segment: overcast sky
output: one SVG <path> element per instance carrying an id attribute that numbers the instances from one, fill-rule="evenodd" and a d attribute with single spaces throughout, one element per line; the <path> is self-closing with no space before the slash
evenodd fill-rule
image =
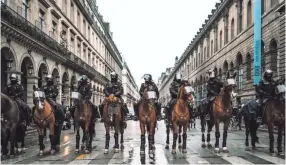
<path id="1" fill-rule="evenodd" d="M 103 20 L 110 22 L 110 27 L 113 34 L 113 39 L 126 62 L 127 62 L 133 76 L 138 86 L 142 82 L 142 76 L 146 73 L 152 74 L 154 80 L 157 84 L 157 81 L 162 72 L 164 72 L 167 67 L 173 67 L 176 56 L 180 57 L 211 11 L 215 7 L 215 3 L 219 0 L 97 0 L 97 4 L 99 8 L 99 12 L 103 15 Z"/>

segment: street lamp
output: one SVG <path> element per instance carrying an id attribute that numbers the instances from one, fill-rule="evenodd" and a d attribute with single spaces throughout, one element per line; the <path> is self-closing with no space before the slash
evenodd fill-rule
<path id="1" fill-rule="evenodd" d="M 31 65 L 29 66 L 28 67 L 28 72 L 30 76 L 32 75 L 34 67 Z"/>
<path id="2" fill-rule="evenodd" d="M 10 56 L 9 59 L 5 60 L 7 61 L 7 67 L 8 71 L 10 71 L 12 67 L 13 60 Z"/>

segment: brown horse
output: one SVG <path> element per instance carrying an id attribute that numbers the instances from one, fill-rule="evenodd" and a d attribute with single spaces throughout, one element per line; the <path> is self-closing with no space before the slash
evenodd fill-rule
<path id="1" fill-rule="evenodd" d="M 124 147 L 123 143 L 124 141 L 124 137 L 123 139 L 124 131 L 124 125 L 122 124 L 123 120 L 122 111 L 122 102 L 119 101 L 121 100 L 113 95 L 110 95 L 107 99 L 106 97 L 103 113 L 103 119 L 106 131 L 106 137 L 104 154 L 107 154 L 109 150 L 110 132 L 110 128 L 113 127 L 115 132 L 114 135 L 115 143 L 114 148 L 114 152 L 117 153 L 119 152 L 119 144 L 118 140 L 119 138 L 118 136 L 119 130 L 121 135 L 120 141 L 121 145 L 120 147 L 123 151 Z"/>
<path id="2" fill-rule="evenodd" d="M 156 121 L 156 108 L 155 104 L 156 98 L 157 100 L 156 93 L 153 91 L 148 91 L 148 89 L 147 87 L 144 91 L 143 97 L 140 103 L 139 104 L 139 118 L 141 133 L 141 140 L 140 153 L 141 155 L 145 155 L 145 137 L 146 127 L 147 129 L 148 134 L 149 150 L 149 154 L 153 154 L 155 149 L 154 140 L 155 131 Z"/>
<path id="3" fill-rule="evenodd" d="M 76 148 L 75 153 L 79 153 L 79 148 L 80 134 L 79 132 L 81 127 L 83 131 L 81 150 L 84 150 L 85 148 L 85 153 L 87 154 L 91 152 L 92 148 L 92 143 L 93 135 L 94 133 L 92 132 L 93 128 L 92 129 L 93 125 L 91 123 L 92 118 L 91 120 L 92 115 L 91 108 L 90 104 L 85 100 L 83 99 L 82 98 L 81 94 L 77 92 L 72 92 L 71 98 L 72 100 L 72 106 L 75 107 L 74 116 L 74 120 L 76 135 Z"/>
<path id="4" fill-rule="evenodd" d="M 280 155 L 284 155 L 284 153 L 282 147 L 282 134 L 284 129 L 285 121 L 285 92 L 286 86 L 284 85 L 278 85 L 275 89 L 275 96 L 267 100 L 265 106 L 263 107 L 264 119 L 267 122 L 269 135 L 270 143 L 270 148 L 269 148 L 271 156 L 275 156 L 274 149 L 274 126 L 275 124 L 278 128 L 278 136 L 277 140 L 278 144 L 277 147 L 279 156 Z"/>
<path id="5" fill-rule="evenodd" d="M 215 125 L 215 135 L 216 139 L 215 144 L 215 153 L 221 152 L 219 150 L 219 143 L 220 133 L 219 128 L 220 122 L 223 122 L 224 124 L 223 141 L 222 145 L 223 149 L 223 152 L 228 152 L 228 150 L 226 146 L 227 134 L 228 129 L 232 115 L 232 104 L 233 90 L 235 86 L 235 81 L 236 73 L 235 73 L 231 76 L 229 72 L 227 72 L 226 81 L 218 96 L 215 99 L 212 105 L 212 120 L 214 121 Z"/>
<path id="6" fill-rule="evenodd" d="M 35 87 L 35 84 L 33 87 L 34 91 L 34 95 L 33 93 L 34 99 L 35 108 L 34 117 L 34 121 L 36 125 L 39 136 L 39 142 L 40 148 L 39 155 L 42 156 L 45 148 L 45 145 L 43 144 L 44 134 L 44 129 L 46 128 L 50 129 L 49 130 L 50 135 L 49 135 L 51 143 L 51 154 L 54 154 L 56 150 L 60 150 L 56 146 L 55 124 L 55 116 L 52 110 L 52 108 L 50 104 L 45 100 L 45 96 L 44 92 L 40 90 L 41 89 Z"/>
<path id="7" fill-rule="evenodd" d="M 190 117 L 189 111 L 188 108 L 188 104 L 193 101 L 193 97 L 191 89 L 191 86 L 181 85 L 180 89 L 179 87 L 178 97 L 176 102 L 174 106 L 174 109 L 172 113 L 173 134 L 173 138 L 172 153 L 175 154 L 176 152 L 176 146 L 178 135 L 178 131 L 179 133 L 179 148 L 181 148 L 181 131 L 183 131 L 183 151 L 181 152 L 185 153 L 187 152 L 186 147 L 187 134 L 186 133 L 188 128 Z M 179 132 L 178 130 L 179 127 Z"/>

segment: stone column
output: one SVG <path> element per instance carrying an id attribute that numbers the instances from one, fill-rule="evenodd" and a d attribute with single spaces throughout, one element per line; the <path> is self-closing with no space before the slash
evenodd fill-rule
<path id="1" fill-rule="evenodd" d="M 38 87 L 38 79 L 40 79 L 36 76 L 27 76 L 27 104 L 31 109 L 34 106 L 33 101 L 33 86 L 36 85 L 34 86 Z"/>
<path id="2" fill-rule="evenodd" d="M 69 106 L 70 104 L 70 85 L 69 87 L 66 83 L 64 86 L 64 92 L 62 96 L 66 97 L 66 100 L 64 102 L 64 106 Z"/>
<path id="3" fill-rule="evenodd" d="M 56 102 L 60 104 L 62 104 L 61 100 L 62 102 L 62 84 L 60 83 L 57 84 L 58 88 L 58 92 L 59 90 L 58 95 L 56 99 Z"/>

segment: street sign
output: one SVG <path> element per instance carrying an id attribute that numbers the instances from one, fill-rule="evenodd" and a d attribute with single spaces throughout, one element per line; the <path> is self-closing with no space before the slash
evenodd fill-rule
<path id="1" fill-rule="evenodd" d="M 257 85 L 259 82 L 261 78 L 261 0 L 255 0 L 254 3 L 254 85 Z"/>

